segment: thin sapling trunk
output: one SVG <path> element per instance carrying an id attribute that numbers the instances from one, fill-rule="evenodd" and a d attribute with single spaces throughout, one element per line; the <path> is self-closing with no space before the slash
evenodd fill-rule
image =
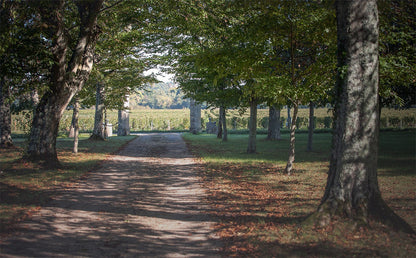
<path id="1" fill-rule="evenodd" d="M 285 173 L 289 175 L 291 175 L 295 158 L 295 137 L 296 123 L 298 112 L 298 104 L 295 103 L 293 107 L 293 115 L 291 124 L 290 129 L 290 142 L 288 159 L 287 164 L 285 169 Z"/>

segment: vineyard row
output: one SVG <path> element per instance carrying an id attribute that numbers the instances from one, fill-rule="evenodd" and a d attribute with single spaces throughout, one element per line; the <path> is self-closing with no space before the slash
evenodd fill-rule
<path id="1" fill-rule="evenodd" d="M 156 130 L 160 131 L 179 130 L 188 130 L 190 125 L 189 109 L 175 110 L 154 110 L 145 109 L 141 110 L 132 110 L 130 113 L 130 123 L 131 131 L 147 131 Z M 383 109 L 380 124 L 381 128 L 416 128 L 416 109 L 402 110 Z M 227 115 L 227 128 L 235 130 L 248 129 L 249 116 L 248 112 L 241 114 L 236 110 L 228 110 Z M 16 115 L 12 115 L 12 132 L 17 133 L 26 133 L 30 130 L 31 112 L 23 112 Z M 327 109 L 321 108 L 315 110 L 315 128 L 320 129 L 332 128 L 333 119 L 330 113 Z M 79 118 L 80 132 L 91 132 L 94 125 L 94 110 L 81 110 Z M 218 121 L 218 110 L 202 110 L 201 115 L 201 126 L 205 130 L 205 125 L 209 120 L 214 121 Z M 300 110 L 298 119 L 296 124 L 298 129 L 307 129 L 309 124 L 308 109 Z M 72 111 L 66 111 L 63 116 L 60 123 L 60 132 L 68 132 L 70 127 L 72 116 Z M 266 129 L 268 125 L 268 109 L 264 110 L 259 110 L 258 115 L 257 127 L 260 129 Z M 108 123 L 113 124 L 113 131 L 117 131 L 117 111 L 110 111 L 107 115 Z M 286 127 L 287 123 L 287 111 L 282 109 L 281 122 L 282 127 Z"/>

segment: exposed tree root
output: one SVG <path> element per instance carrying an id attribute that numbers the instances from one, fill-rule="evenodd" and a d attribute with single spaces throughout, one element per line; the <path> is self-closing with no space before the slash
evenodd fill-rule
<path id="1" fill-rule="evenodd" d="M 318 228 L 325 227 L 340 220 L 345 220 L 353 222 L 354 227 L 368 227 L 372 221 L 385 225 L 393 230 L 415 235 L 416 233 L 412 227 L 389 207 L 380 196 L 376 196 L 368 201 L 368 205 L 360 204 L 353 207 L 347 202 L 336 201 L 333 199 L 328 199 L 319 206 L 318 210 L 309 216 L 302 224 L 305 228 L 318 227 Z"/>
<path id="2" fill-rule="evenodd" d="M 61 168 L 63 167 L 61 163 L 59 161 L 56 155 L 44 154 L 27 154 L 23 156 L 22 161 L 25 162 L 30 162 L 36 164 L 37 164 L 41 167 L 47 169 L 54 169 Z"/>

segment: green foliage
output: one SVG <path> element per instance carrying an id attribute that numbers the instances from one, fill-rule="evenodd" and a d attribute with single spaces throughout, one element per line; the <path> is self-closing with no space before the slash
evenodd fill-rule
<path id="1" fill-rule="evenodd" d="M 411 105 L 416 105 L 416 68 L 414 64 L 416 63 L 416 17 L 415 19 L 416 6 L 413 1 L 383 0 L 378 2 L 380 26 L 380 93 L 382 104 L 385 106 L 403 107 L 407 108 Z"/>
<path id="2" fill-rule="evenodd" d="M 85 108 L 95 104 L 94 89 L 97 82 L 105 85 L 107 110 L 121 108 L 126 94 L 134 94 L 146 85 L 151 85 L 148 90 L 137 93 L 135 103 L 155 108 L 187 107 L 178 90 L 162 88 L 152 78 L 143 75 L 143 71 L 160 65 L 168 71 L 176 73 L 177 82 L 185 95 L 213 107 L 223 106 L 244 109 L 252 97 L 260 103 L 287 105 L 287 101 L 300 104 L 312 101 L 327 103 L 331 95 L 335 66 L 335 14 L 331 1 L 283 1 L 279 0 L 250 2 L 246 1 L 152 1 L 126 1 L 106 0 L 98 20 L 101 34 L 96 46 L 96 58 L 93 72 L 81 95 Z M 1 2 L 0 51 L 0 73 L 7 76 L 13 89 L 13 96 L 20 96 L 36 88 L 41 96 L 45 91 L 50 69 L 53 62 L 50 58 L 51 28 L 37 15 L 56 3 L 48 1 L 16 1 L 6 0 Z M 379 2 L 380 22 L 380 93 L 383 105 L 407 107 L 415 102 L 415 65 L 415 6 L 412 1 L 383 0 Z M 68 57 L 72 54 L 80 29 L 74 2 L 66 1 L 64 14 L 71 46 Z M 184 118 L 179 122 L 152 120 L 133 118 L 138 128 L 187 128 Z M 228 128 L 247 129 L 247 118 L 231 113 L 227 120 Z M 394 119 L 382 118 L 381 126 L 411 126 L 413 117 Z M 331 117 L 325 118 L 317 117 L 317 128 L 332 128 Z M 22 120 L 14 125 L 15 130 L 27 131 L 28 121 Z M 297 124 L 297 128 L 305 128 L 306 120 L 301 117 Z M 259 127 L 265 127 L 266 121 L 264 117 L 259 117 Z M 90 121 L 84 120 L 81 127 L 88 131 Z M 66 128 L 67 118 L 63 117 L 60 128 Z M 111 122 L 116 125 L 113 115 L 109 115 Z M 216 113 L 210 117 L 217 119 Z M 209 120 L 206 116 L 203 124 Z"/>
<path id="3" fill-rule="evenodd" d="M 334 11 L 325 3 L 319 3 L 303 1 L 279 1 L 278 5 L 260 3 L 259 7 L 262 12 L 251 21 L 253 27 L 248 30 L 254 32 L 253 39 L 261 48 L 257 51 L 258 55 L 253 57 L 252 64 L 248 68 L 254 70 L 254 78 L 260 82 L 256 89 L 262 97 L 267 96 L 266 101 L 270 104 L 286 104 L 287 98 L 291 103 L 306 104 L 310 101 L 315 101 L 326 98 L 329 89 L 332 85 L 335 62 L 334 56 L 335 36 Z M 262 30 L 255 30 L 261 26 Z M 259 40 L 264 42 L 261 46 Z M 307 9 L 308 12 L 302 11 Z"/>
<path id="4" fill-rule="evenodd" d="M 32 2 L 6 0 L 1 2 L 0 7 L 0 73 L 1 79 L 4 84 L 2 90 L 9 88 L 12 93 L 7 101 L 11 103 L 20 97 L 20 102 L 15 102 L 13 108 L 19 110 L 19 104 L 25 108 L 29 106 L 33 108 L 33 103 L 29 103 L 28 97 L 28 93 L 36 89 L 41 95 L 45 90 L 45 82 L 50 73 L 47 69 L 50 64 L 50 54 L 47 49 L 49 43 L 46 39 L 42 37 L 42 22 L 34 14 L 37 8 L 36 3 Z"/>
<path id="5" fill-rule="evenodd" d="M 138 90 L 144 88 L 148 83 L 157 81 L 151 76 L 146 76 L 142 73 L 153 66 L 152 59 L 146 57 L 146 45 L 149 43 L 146 37 L 147 29 L 147 25 L 143 22 L 149 14 L 146 8 L 146 1 L 142 2 L 136 1 L 122 1 L 117 3 L 109 10 L 102 13 L 98 21 L 102 34 L 97 43 L 95 51 L 95 64 L 89 80 L 86 86 L 80 94 L 83 106 L 93 106 L 95 102 L 95 91 L 96 84 L 98 83 L 104 86 L 104 103 L 107 109 L 122 109 L 126 96 L 132 94 Z M 136 17 L 141 17 L 140 21 Z"/>

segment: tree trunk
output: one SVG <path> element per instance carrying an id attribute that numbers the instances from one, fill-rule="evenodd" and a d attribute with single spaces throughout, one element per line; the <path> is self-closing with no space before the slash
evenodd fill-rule
<path id="1" fill-rule="evenodd" d="M 222 123 L 222 141 L 224 142 L 228 141 L 228 134 L 226 122 L 226 109 L 223 107 L 221 111 L 222 111 L 221 117 Z"/>
<path id="2" fill-rule="evenodd" d="M 287 106 L 287 124 L 286 128 L 290 129 L 290 128 L 292 122 L 290 121 L 292 121 L 290 112 L 290 108 L 291 107 Z"/>
<path id="3" fill-rule="evenodd" d="M 294 103 L 293 110 L 293 115 L 291 124 L 290 129 L 290 143 L 288 161 L 285 169 L 285 173 L 289 175 L 291 175 L 293 167 L 293 164 L 295 160 L 295 137 L 296 123 L 298 111 L 298 104 L 296 103 Z"/>
<path id="4" fill-rule="evenodd" d="M 74 129 L 74 134 L 73 136 L 74 138 L 73 153 L 77 154 L 78 152 L 79 131 L 79 111 L 80 105 L 78 97 L 76 97 L 74 105 L 73 113 L 73 117 L 72 122 Z"/>
<path id="5" fill-rule="evenodd" d="M 94 126 L 93 131 L 91 136 L 90 137 L 91 140 L 104 140 L 104 110 L 105 107 L 104 102 L 104 87 L 101 83 L 97 83 L 96 86 L 96 103 L 95 107 Z"/>
<path id="6" fill-rule="evenodd" d="M 78 123 L 78 117 L 74 116 L 77 115 L 78 115 L 79 110 L 77 111 L 75 110 L 76 108 L 77 101 L 79 101 L 77 97 L 74 101 L 73 114 L 72 116 L 70 128 L 68 136 L 70 138 L 74 138 L 75 136 L 75 123 Z"/>
<path id="7" fill-rule="evenodd" d="M 369 220 L 373 219 L 405 232 L 414 233 L 413 229 L 387 206 L 381 196 L 378 184 L 377 173 L 378 135 L 379 128 L 378 103 L 378 84 L 379 78 L 378 69 L 378 16 L 376 0 L 363 1 L 359 0 L 349 1 L 338 0 L 336 4 L 338 37 L 338 71 L 336 90 L 337 101 L 335 106 L 336 122 L 333 138 L 333 144 L 327 183 L 322 201 L 317 211 L 311 218 L 319 225 L 326 225 L 337 217 L 352 219 L 366 224 Z"/>
<path id="8" fill-rule="evenodd" d="M 256 139 L 257 119 L 257 105 L 256 101 L 252 100 L 250 104 L 250 111 L 249 130 L 249 139 L 248 144 L 247 153 L 256 153 Z"/>
<path id="9" fill-rule="evenodd" d="M 49 167 L 54 167 L 59 166 L 56 150 L 56 140 L 58 133 L 60 119 L 69 101 L 65 101 L 71 97 L 66 95 L 64 96 L 56 96 L 51 92 L 47 92 L 42 98 L 35 111 L 29 138 L 29 144 L 25 158 L 31 161 L 40 162 Z"/>
<path id="10" fill-rule="evenodd" d="M 100 30 L 96 27 L 97 19 L 103 0 L 96 1 L 83 1 L 75 2 L 78 8 L 80 21 L 80 30 L 70 60 L 67 59 L 68 51 L 71 47 L 67 37 L 65 19 L 62 18 L 66 9 L 65 1 L 53 1 L 46 5 L 40 8 L 40 15 L 43 22 L 48 25 L 53 34 L 52 41 L 50 49 L 52 53 L 53 63 L 51 67 L 50 85 L 48 91 L 42 97 L 34 113 L 27 151 L 24 157 L 29 160 L 39 162 L 49 167 L 54 167 L 59 166 L 56 150 L 56 138 L 58 133 L 59 123 L 62 115 L 65 109 L 72 98 L 83 86 L 87 80 L 92 69 L 94 48 Z"/>
<path id="11" fill-rule="evenodd" d="M 280 131 L 280 109 L 275 106 L 270 106 L 269 109 L 269 114 L 268 129 L 268 133 L 267 140 L 278 140 L 281 138 Z"/>
<path id="12" fill-rule="evenodd" d="M 314 118 L 314 104 L 311 100 L 309 107 L 309 119 L 308 136 L 307 151 L 310 152 L 312 151 L 313 133 L 315 127 Z"/>
<path id="13" fill-rule="evenodd" d="M 218 139 L 222 139 L 222 119 L 223 111 L 221 110 L 226 109 L 222 106 L 220 106 L 219 111 L 219 117 L 218 124 L 217 137 Z"/>
<path id="14" fill-rule="evenodd" d="M 72 118 L 70 128 L 68 135 L 69 138 L 74 138 L 75 130 L 74 120 L 74 116 L 72 116 Z"/>
<path id="15" fill-rule="evenodd" d="M 13 146 L 13 143 L 11 135 L 11 121 L 10 98 L 10 88 L 7 82 L 7 77 L 6 79 L 3 75 L 1 78 L 0 85 L 0 147 L 4 148 L 8 148 Z"/>

